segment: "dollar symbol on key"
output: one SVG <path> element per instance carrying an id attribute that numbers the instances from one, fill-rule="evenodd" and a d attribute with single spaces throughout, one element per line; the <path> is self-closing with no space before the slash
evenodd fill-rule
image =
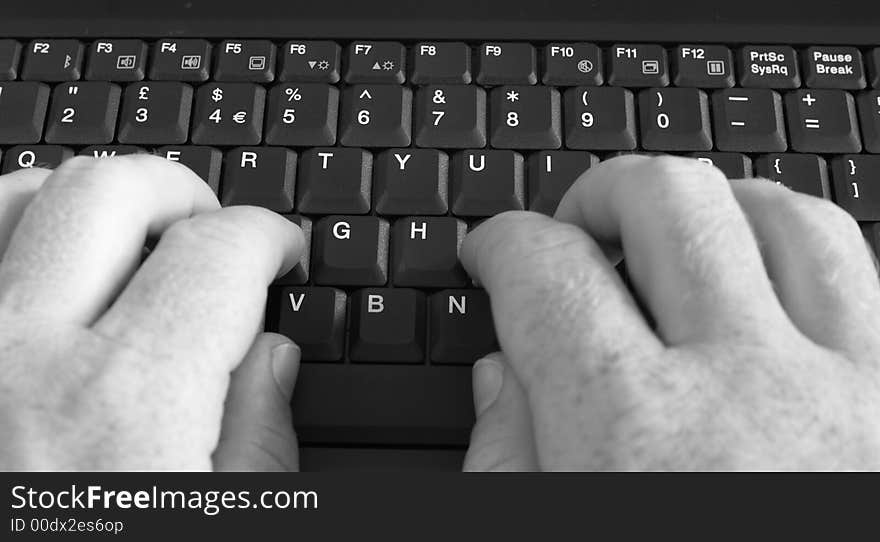
<path id="1" fill-rule="evenodd" d="M 213 101 L 218 102 L 222 100 L 223 98 L 223 93 L 222 89 L 218 88 L 215 88 L 212 92 L 212 97 Z"/>

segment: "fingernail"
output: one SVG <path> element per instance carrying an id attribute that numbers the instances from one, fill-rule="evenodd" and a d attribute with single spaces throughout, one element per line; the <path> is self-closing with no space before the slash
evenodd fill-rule
<path id="1" fill-rule="evenodd" d="M 298 368 L 301 355 L 300 347 L 293 343 L 287 343 L 274 347 L 271 352 L 271 358 L 273 375 L 279 388 L 287 399 L 291 399 L 298 372 Z"/>
<path id="2" fill-rule="evenodd" d="M 502 387 L 503 381 L 503 367 L 500 361 L 492 357 L 486 357 L 477 361 L 473 368 L 474 399 L 476 415 L 480 417 L 496 400 Z"/>

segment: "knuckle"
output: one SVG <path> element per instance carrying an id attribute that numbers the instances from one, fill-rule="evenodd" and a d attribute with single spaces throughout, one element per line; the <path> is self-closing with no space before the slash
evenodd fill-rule
<path id="1" fill-rule="evenodd" d="M 643 175 L 629 178 L 629 183 L 638 183 L 637 187 L 630 184 L 629 189 L 630 193 L 639 193 L 653 201 L 661 208 L 680 214 L 685 211 L 703 207 L 717 210 L 732 209 L 734 205 L 734 198 L 729 184 L 723 173 L 716 168 L 707 166 L 697 160 L 668 156 L 653 158 L 642 164 Z"/>
<path id="2" fill-rule="evenodd" d="M 835 204 L 827 200 L 781 190 L 772 205 L 779 209 L 781 213 L 809 235 L 815 244 L 819 245 L 820 250 L 833 252 L 848 251 L 855 249 L 864 250 L 864 243 L 860 228 L 854 218 L 847 212 Z"/>
<path id="3" fill-rule="evenodd" d="M 238 253 L 252 252 L 261 249 L 273 241 L 273 232 L 277 232 L 277 222 L 284 219 L 270 211 L 255 207 L 229 207 L 216 212 L 202 214 L 174 223 L 163 236 L 177 243 L 201 246 L 207 243 L 227 251 Z"/>

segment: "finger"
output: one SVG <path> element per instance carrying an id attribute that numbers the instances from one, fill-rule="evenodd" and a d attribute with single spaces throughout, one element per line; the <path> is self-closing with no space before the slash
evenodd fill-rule
<path id="1" fill-rule="evenodd" d="M 0 260 L 2 260 L 10 239 L 26 208 L 51 172 L 50 170 L 35 168 L 28 168 L 0 176 Z"/>
<path id="2" fill-rule="evenodd" d="M 798 193 L 772 183 L 753 180 L 732 181 L 734 194 L 748 217 L 762 250 L 765 263 L 779 298 L 789 317 L 802 332 L 818 344 L 857 357 L 876 361 L 880 356 L 880 316 L 876 313 L 880 302 L 880 285 L 874 263 L 857 224 L 849 214 L 829 201 Z"/>
<path id="3" fill-rule="evenodd" d="M 138 264 L 147 235 L 159 234 L 172 223 L 197 213 L 217 208 L 219 204 L 210 188 L 186 167 L 154 156 L 139 155 L 100 159 L 78 157 L 66 161 L 51 174 L 24 213 L 13 235 L 0 266 L 0 307 L 16 312 L 85 324 L 89 324 L 103 311 Z"/>
<path id="4" fill-rule="evenodd" d="M 276 334 L 264 333 L 258 335 L 243 362 L 232 374 L 227 397 L 220 440 L 213 456 L 214 468 L 219 471 L 298 471 L 298 455 L 297 442 L 292 423 L 290 402 L 300 362 L 300 349 L 287 338 Z"/>
<path id="5" fill-rule="evenodd" d="M 214 377 L 228 374 L 245 355 L 261 325 L 268 286 L 279 273 L 287 272 L 297 261 L 305 243 L 301 230 L 288 220 L 270 211 L 255 207 L 230 207 L 177 222 L 165 232 L 152 252 L 110 308 L 93 326 L 96 331 L 142 350 L 180 359 L 187 359 L 201 368 L 207 381 L 216 382 Z"/>
<path id="6" fill-rule="evenodd" d="M 464 471 L 534 471 L 538 468 L 531 417 L 527 398 L 512 371 L 506 370 L 504 356 L 500 353 L 495 353 L 477 361 L 473 368 L 474 401 L 477 418 L 471 435 L 470 444 L 464 463 Z"/>
<path id="7" fill-rule="evenodd" d="M 584 415 L 608 400 L 609 391 L 595 385 L 604 374 L 626 359 L 657 359 L 665 347 L 648 327 L 637 307 L 597 244 L 580 229 L 536 213 L 508 212 L 495 216 L 474 229 L 463 242 L 460 257 L 467 271 L 485 287 L 490 297 L 494 322 L 501 347 L 509 362 L 509 366 L 528 397 L 534 424 L 537 451 L 545 467 L 577 463 L 578 459 L 558 452 L 566 450 L 579 456 L 578 445 L 571 440 L 581 435 Z"/>
<path id="8" fill-rule="evenodd" d="M 728 339 L 732 334 L 748 333 L 754 336 L 778 335 L 781 329 L 793 330 L 775 296 L 754 237 L 723 173 L 695 160 L 668 156 L 655 158 L 627 156 L 606 161 L 583 174 L 560 202 L 556 219 L 580 226 L 600 241 L 621 244 L 632 283 L 656 321 L 660 335 L 670 345 L 707 340 Z"/>

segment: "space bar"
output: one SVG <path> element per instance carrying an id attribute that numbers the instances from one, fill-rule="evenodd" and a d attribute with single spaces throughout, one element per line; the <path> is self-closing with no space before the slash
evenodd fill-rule
<path id="1" fill-rule="evenodd" d="M 301 367 L 292 404 L 295 429 L 301 444 L 467 445 L 474 418 L 471 390 L 471 373 L 469 367 L 332 364 L 303 363 Z"/>

